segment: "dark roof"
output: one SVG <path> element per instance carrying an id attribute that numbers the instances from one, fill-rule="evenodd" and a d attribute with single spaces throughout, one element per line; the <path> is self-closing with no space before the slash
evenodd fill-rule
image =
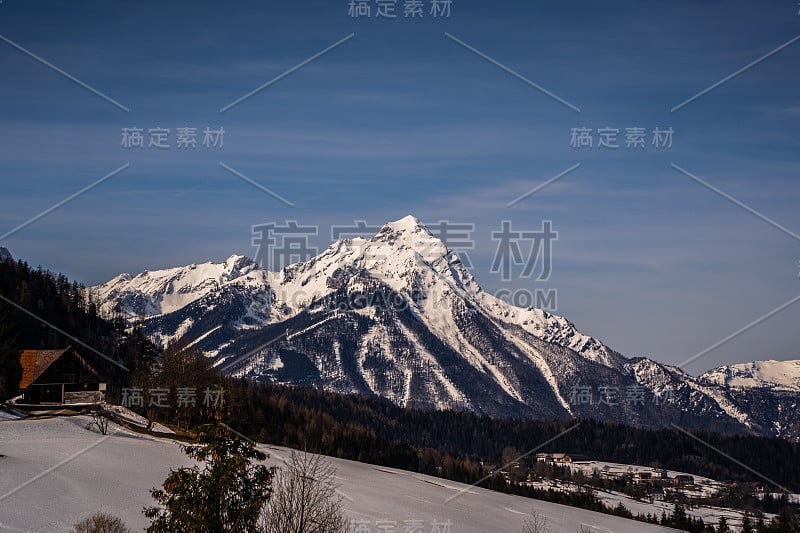
<path id="1" fill-rule="evenodd" d="M 70 348 L 56 350 L 23 350 L 20 355 L 20 363 L 22 367 L 22 376 L 19 388 L 24 389 L 28 388 L 38 378 Z"/>

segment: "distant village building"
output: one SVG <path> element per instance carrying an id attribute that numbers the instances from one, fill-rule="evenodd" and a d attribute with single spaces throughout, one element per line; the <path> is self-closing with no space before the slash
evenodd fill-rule
<path id="1" fill-rule="evenodd" d="M 675 484 L 681 486 L 690 485 L 694 484 L 694 477 L 690 475 L 683 474 L 675 475 L 674 482 Z"/>
<path id="2" fill-rule="evenodd" d="M 40 405 L 62 405 L 100 403 L 107 388 L 107 381 L 94 366 L 72 347 L 56 350 L 23 350 L 20 354 L 20 363 L 22 367 L 22 376 L 19 387 L 22 394 L 21 404 Z"/>
<path id="3" fill-rule="evenodd" d="M 653 477 L 651 472 L 643 472 L 639 471 L 641 472 L 637 472 L 636 477 L 639 481 L 648 481 L 652 480 L 652 476 Z"/>
<path id="4" fill-rule="evenodd" d="M 564 462 L 573 463 L 590 462 L 590 458 L 588 456 L 580 454 L 566 454 L 564 458 Z"/>
<path id="5" fill-rule="evenodd" d="M 654 477 L 657 477 L 663 480 L 667 480 L 669 479 L 668 470 L 661 468 L 653 468 L 652 470 Z"/>
<path id="6" fill-rule="evenodd" d="M 580 454 L 554 453 L 536 453 L 536 462 L 555 463 L 567 463 L 590 462 L 590 458 L 588 456 Z"/>

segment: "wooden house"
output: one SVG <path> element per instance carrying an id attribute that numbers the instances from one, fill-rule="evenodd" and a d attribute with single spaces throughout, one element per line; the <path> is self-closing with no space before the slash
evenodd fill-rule
<path id="1" fill-rule="evenodd" d="M 64 349 L 52 350 L 23 350 L 20 354 L 20 361 L 22 368 L 22 376 L 19 387 L 22 394 L 21 404 L 40 405 L 59 405 L 100 403 L 107 388 L 107 381 L 96 368 L 74 348 L 68 347 Z"/>

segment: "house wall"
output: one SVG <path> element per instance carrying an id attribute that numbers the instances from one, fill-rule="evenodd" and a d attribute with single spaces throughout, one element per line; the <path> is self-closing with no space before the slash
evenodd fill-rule
<path id="1" fill-rule="evenodd" d="M 99 384 L 101 380 L 97 375 L 86 367 L 73 353 L 70 352 L 63 355 L 59 360 L 54 363 L 35 381 L 34 385 L 42 385 L 54 383 L 60 384 L 64 384 L 66 391 L 73 392 L 83 390 L 97 390 Z"/>
<path id="2" fill-rule="evenodd" d="M 64 394 L 88 391 L 98 391 L 101 380 L 94 372 L 80 361 L 73 352 L 69 351 L 52 364 L 23 394 L 24 403 L 35 404 L 64 404 Z M 75 393 L 69 395 L 74 397 Z"/>
<path id="3" fill-rule="evenodd" d="M 36 404 L 58 404 L 62 403 L 62 385 L 60 384 L 39 385 L 33 384 L 23 393 L 23 399 L 25 403 Z"/>

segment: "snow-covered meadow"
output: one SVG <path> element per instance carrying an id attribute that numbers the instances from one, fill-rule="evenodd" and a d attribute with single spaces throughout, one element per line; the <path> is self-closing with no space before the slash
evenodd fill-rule
<path id="1" fill-rule="evenodd" d="M 90 418 L 78 416 L 44 419 L 0 420 L 0 531 L 68 531 L 77 520 L 96 511 L 104 511 L 120 517 L 135 531 L 148 525 L 141 508 L 152 504 L 148 489 L 161 484 L 170 469 L 190 463 L 174 440 L 143 436 L 111 423 L 108 437 L 86 430 Z M 337 471 L 337 480 L 347 514 L 362 525 L 361 531 L 380 531 L 379 526 L 393 523 L 399 533 L 412 524 L 422 525 L 424 531 L 470 532 L 519 532 L 527 515 L 534 509 L 546 515 L 552 532 L 574 532 L 582 525 L 591 526 L 595 532 L 631 533 L 664 531 L 668 529 L 575 508 L 503 494 L 419 474 L 367 464 L 330 458 Z M 264 445 L 272 463 L 280 465 L 292 450 Z"/>

